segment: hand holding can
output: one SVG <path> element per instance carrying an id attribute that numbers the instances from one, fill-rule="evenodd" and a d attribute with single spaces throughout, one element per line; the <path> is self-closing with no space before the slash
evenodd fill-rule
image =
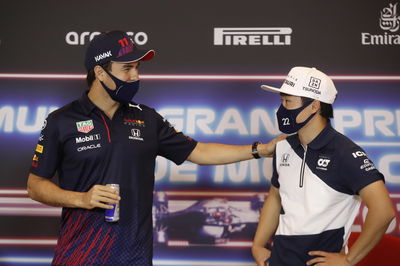
<path id="1" fill-rule="evenodd" d="M 106 209 L 105 212 L 105 220 L 108 222 L 117 222 L 119 219 L 119 203 L 114 204 L 108 203 L 110 205 L 114 207 L 111 209 Z M 119 196 L 120 190 L 119 184 L 106 184 L 106 186 L 110 187 L 116 190 Z"/>

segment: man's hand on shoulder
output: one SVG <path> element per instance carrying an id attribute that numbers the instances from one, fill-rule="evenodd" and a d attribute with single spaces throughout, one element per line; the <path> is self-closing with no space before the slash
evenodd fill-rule
<path id="1" fill-rule="evenodd" d="M 276 146 L 277 142 L 286 139 L 287 135 L 281 135 L 273 139 L 269 142 L 265 144 L 259 144 L 257 148 L 258 152 L 261 157 L 272 157 L 274 153 Z"/>

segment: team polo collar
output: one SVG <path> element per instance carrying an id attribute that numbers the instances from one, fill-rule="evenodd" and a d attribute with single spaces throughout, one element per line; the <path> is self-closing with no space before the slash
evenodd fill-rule
<path id="1" fill-rule="evenodd" d="M 85 115 L 89 115 L 93 110 L 99 108 L 89 99 L 88 94 L 89 91 L 86 91 L 81 97 L 79 100 L 79 102 L 83 110 Z M 123 108 L 125 111 L 129 106 L 129 104 L 134 104 L 134 107 L 136 107 L 140 109 L 139 105 L 133 102 L 132 102 L 128 104 L 120 104 L 120 107 L 118 108 Z"/>
<path id="2" fill-rule="evenodd" d="M 312 140 L 307 146 L 312 149 L 314 150 L 318 150 L 327 145 L 334 136 L 335 134 L 334 130 L 331 125 L 329 121 L 327 125 L 322 131 L 321 131 L 319 135 Z M 301 142 L 300 142 L 298 134 L 295 134 L 288 137 L 287 140 L 289 142 L 293 149 L 295 149 L 301 146 Z"/>
<path id="3" fill-rule="evenodd" d="M 93 110 L 97 108 L 95 104 L 89 99 L 88 94 L 89 91 L 86 91 L 81 97 L 79 100 L 79 102 L 83 110 L 85 115 L 89 115 Z"/>
<path id="4" fill-rule="evenodd" d="M 318 150 L 322 148 L 328 144 L 332 139 L 335 135 L 334 129 L 332 127 L 329 121 L 328 124 L 326 126 L 320 133 L 317 137 L 308 144 L 308 148 L 309 147 L 314 150 Z"/>

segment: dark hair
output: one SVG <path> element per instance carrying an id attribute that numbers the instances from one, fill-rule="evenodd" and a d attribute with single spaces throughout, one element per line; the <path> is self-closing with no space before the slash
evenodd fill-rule
<path id="1" fill-rule="evenodd" d="M 332 104 L 328 104 L 323 102 L 320 102 L 320 107 L 321 107 L 320 111 L 320 115 L 328 120 L 331 118 L 333 118 L 333 109 Z M 313 101 L 315 99 L 305 97 L 301 97 L 302 103 L 304 105 L 309 103 Z"/>
<path id="2" fill-rule="evenodd" d="M 96 77 L 95 76 L 94 69 L 92 69 L 87 73 L 86 80 L 87 84 L 89 88 L 90 89 Z M 110 71 L 111 70 L 111 66 L 112 62 L 110 62 L 112 61 L 108 62 L 100 66 L 104 69 L 106 69 Z"/>

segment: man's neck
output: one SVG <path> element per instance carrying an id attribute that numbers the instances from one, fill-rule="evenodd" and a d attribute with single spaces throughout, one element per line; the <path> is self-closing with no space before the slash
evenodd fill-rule
<path id="1" fill-rule="evenodd" d="M 301 143 L 304 147 L 306 146 L 316 138 L 326 126 L 327 124 L 327 120 L 319 115 L 315 115 L 305 126 L 298 131 L 298 135 Z"/>
<path id="2" fill-rule="evenodd" d="M 119 108 L 120 104 L 112 99 L 104 89 L 100 83 L 95 81 L 93 85 L 90 89 L 88 95 L 89 99 L 100 109 L 112 120 L 113 116 L 118 108 Z"/>

